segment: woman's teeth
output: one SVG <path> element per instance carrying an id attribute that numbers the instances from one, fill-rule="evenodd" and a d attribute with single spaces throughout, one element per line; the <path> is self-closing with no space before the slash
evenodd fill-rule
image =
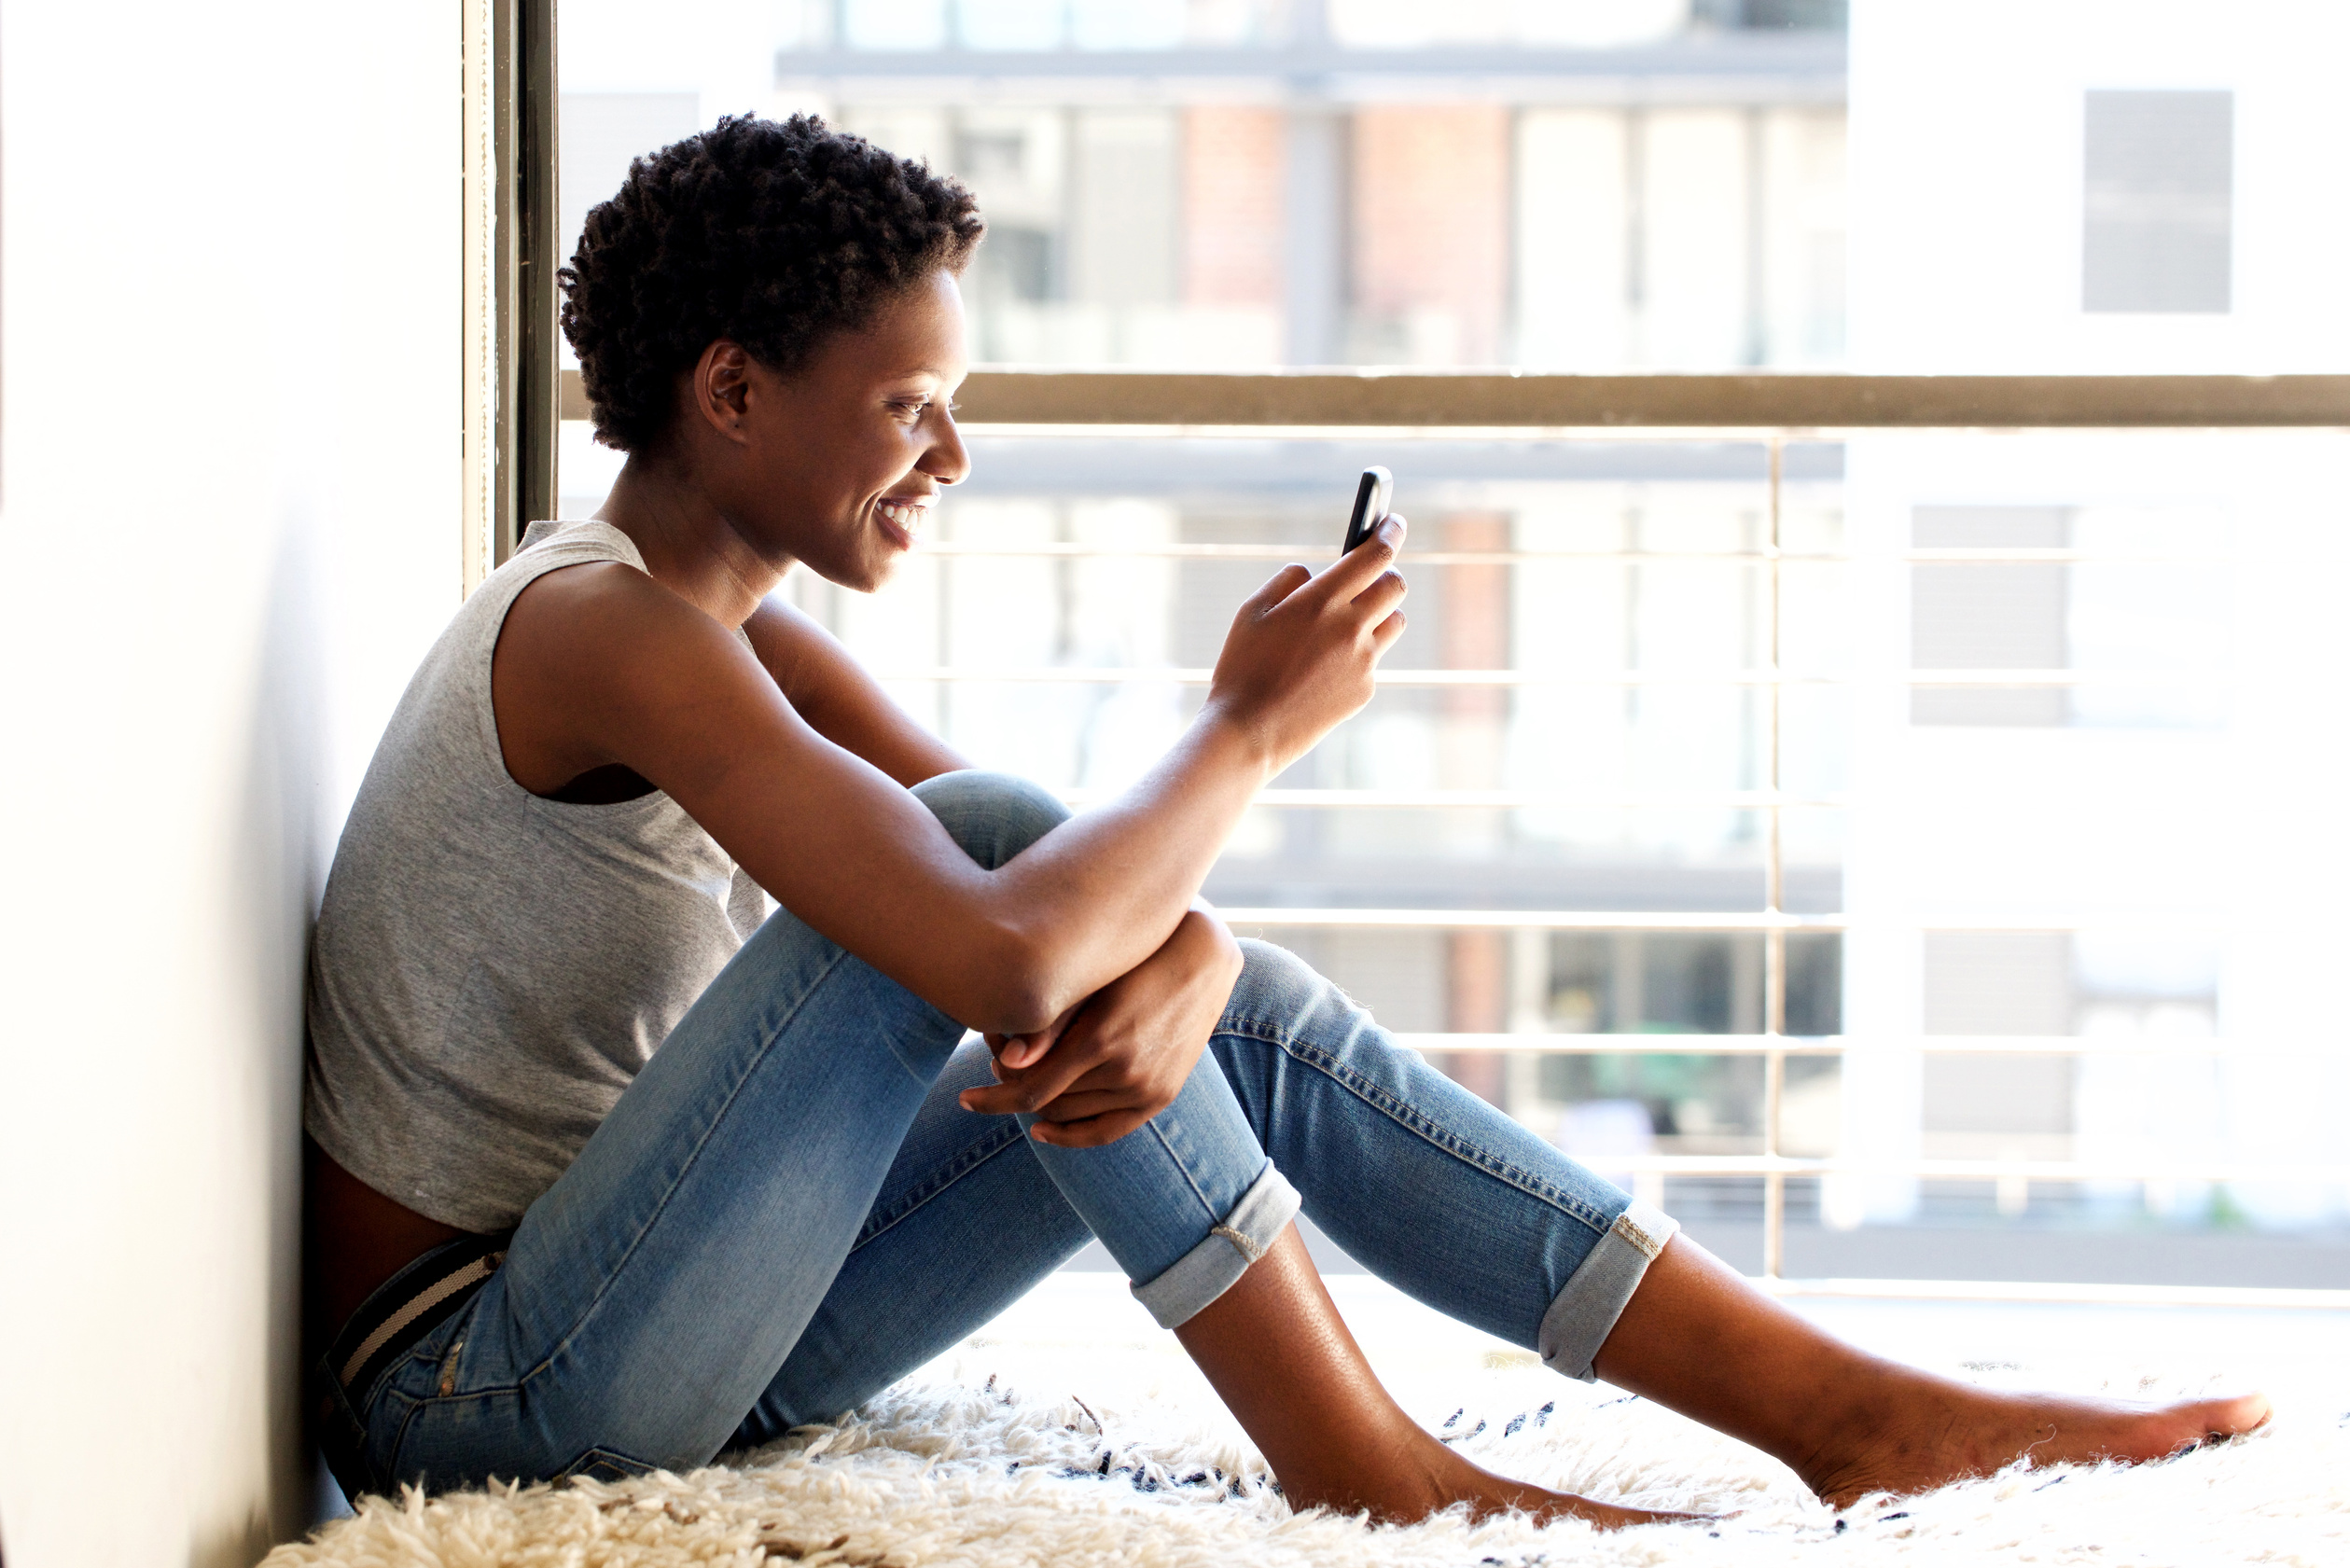
<path id="1" fill-rule="evenodd" d="M 883 500 L 876 504 L 881 515 L 911 534 L 918 531 L 927 508 L 924 504 Z"/>

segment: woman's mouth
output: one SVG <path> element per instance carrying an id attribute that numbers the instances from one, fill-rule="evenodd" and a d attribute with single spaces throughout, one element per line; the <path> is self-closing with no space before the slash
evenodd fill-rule
<path id="1" fill-rule="evenodd" d="M 875 513 L 885 533 L 897 548 L 907 550 L 912 548 L 928 512 L 928 497 L 911 498 L 885 498 L 875 503 Z"/>

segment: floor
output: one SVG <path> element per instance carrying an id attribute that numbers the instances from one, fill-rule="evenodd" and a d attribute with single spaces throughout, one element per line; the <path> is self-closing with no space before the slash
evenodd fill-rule
<path id="1" fill-rule="evenodd" d="M 1918 1364 L 2012 1381 L 2047 1369 L 2060 1385 L 2076 1385 L 2083 1370 L 2156 1373 L 2174 1388 L 2260 1386 L 2298 1428 L 2332 1432 L 2350 1424 L 2350 1311 L 1961 1303 L 1797 1297 L 1790 1307 L 1864 1348 Z M 1158 1329 L 1115 1272 L 1071 1268 L 1055 1274 L 981 1332 L 914 1376 L 918 1381 L 970 1386 L 1000 1377 L 1024 1399 L 1092 1401 L 1119 1425 L 1112 1401 L 1143 1394 L 1154 1410 L 1217 1409 L 1215 1398 L 1171 1335 Z M 1605 1391 L 1573 1394 L 1538 1372 L 1531 1353 L 1445 1319 L 1366 1272 L 1331 1270 L 1326 1276 L 1333 1297 L 1380 1374 L 1408 1410 L 1433 1428 L 1484 1390 L 1524 1380 L 1559 1389 L 1561 1408 L 1580 1408 Z M 2312 1556 L 2287 1551 L 2274 1561 L 2333 1561 L 2342 1539 L 2336 1530 Z M 322 1470 L 319 1518 L 330 1519 L 348 1511 Z M 2111 1562 L 2094 1547 L 2045 1561 Z M 1481 1458 L 1508 1469 L 1506 1456 Z"/>

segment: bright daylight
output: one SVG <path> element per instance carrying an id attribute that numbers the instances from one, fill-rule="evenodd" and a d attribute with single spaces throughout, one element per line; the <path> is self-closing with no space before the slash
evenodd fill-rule
<path id="1" fill-rule="evenodd" d="M 7 546 L 8 1079 L 0 1122 L 0 1561 L 10 1568 L 853 1564 L 882 1568 L 2337 1564 L 2350 1560 L 2350 1015 L 2343 1006 L 2343 584 L 2350 579 L 2349 18 L 2316 0 L 464 0 L 416 7 L 67 5 L 0 7 L 0 521 Z"/>

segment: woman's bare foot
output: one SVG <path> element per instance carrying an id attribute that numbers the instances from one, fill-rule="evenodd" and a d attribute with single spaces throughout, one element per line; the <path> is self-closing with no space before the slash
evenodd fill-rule
<path id="1" fill-rule="evenodd" d="M 1347 1514 L 1368 1513 L 1375 1523 L 1413 1523 L 1462 1504 L 1473 1521 L 1518 1511 L 1545 1523 L 1572 1517 L 1604 1531 L 1651 1523 L 1687 1522 L 1705 1516 L 1648 1510 L 1602 1503 L 1500 1477 L 1474 1464 L 1415 1426 L 1370 1464 L 1300 1466 L 1281 1473 L 1284 1498 L 1295 1508 L 1326 1507 Z"/>
<path id="2" fill-rule="evenodd" d="M 1996 1394 L 1898 1367 L 1871 1391 L 1870 1408 L 1856 1410 L 1848 1425 L 1804 1463 L 1793 1464 L 1801 1478 L 1829 1506 L 1842 1507 L 1870 1492 L 1911 1494 L 1995 1472 L 2022 1458 L 2033 1465 L 2106 1461 L 2137 1463 L 2165 1458 L 2209 1441 L 2250 1432 L 2270 1419 L 2270 1403 L 2259 1395 L 2155 1405 L 2121 1401 Z"/>
<path id="3" fill-rule="evenodd" d="M 1907 1494 L 1992 1473 L 2022 1458 L 2035 1464 L 2160 1459 L 2214 1437 L 2247 1433 L 2269 1419 L 2269 1402 L 2259 1395 L 2158 1406 L 1995 1393 L 1927 1374 L 1843 1344 L 1761 1292 L 1682 1235 L 1675 1235 L 1651 1265 L 1598 1354 L 1597 1375 L 1759 1447 L 1790 1465 L 1824 1501 L 1838 1507 L 1874 1491 Z"/>

